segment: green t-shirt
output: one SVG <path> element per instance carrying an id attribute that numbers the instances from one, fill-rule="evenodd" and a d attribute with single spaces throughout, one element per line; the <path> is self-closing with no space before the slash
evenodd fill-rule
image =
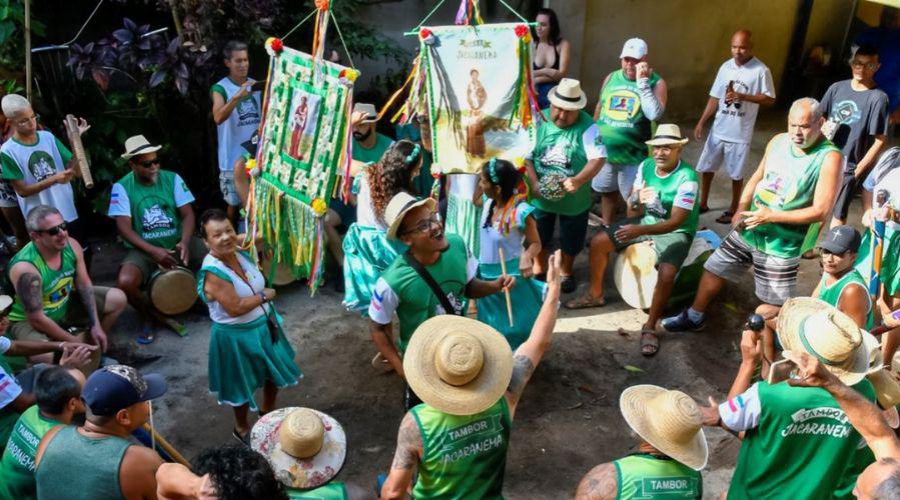
<path id="1" fill-rule="evenodd" d="M 673 233 L 695 234 L 699 223 L 699 205 L 697 201 L 699 190 L 698 176 L 693 167 L 681 160 L 673 171 L 663 177 L 657 171 L 654 158 L 647 158 L 641 163 L 634 185 L 633 196 L 637 196 L 641 186 L 654 189 L 656 196 L 654 200 L 644 206 L 644 214 L 640 221 L 642 225 L 651 225 L 668 220 L 671 216 L 673 206 L 691 211 L 689 216 Z"/>
<path id="2" fill-rule="evenodd" d="M 388 267 L 376 283 L 369 309 L 369 317 L 375 322 L 383 325 L 391 323 L 395 311 L 399 319 L 400 327 L 398 338 L 398 350 L 403 353 L 411 337 L 420 324 L 432 317 L 442 314 L 455 314 L 456 312 L 443 310 L 438 299 L 428 285 L 406 261 L 403 255 L 399 255 Z M 446 234 L 449 246 L 435 263 L 425 267 L 459 313 L 463 309 L 465 289 L 469 281 L 474 278 L 477 272 L 477 260 L 469 255 L 462 239 L 458 235 Z"/>
<path id="3" fill-rule="evenodd" d="M 348 497 L 344 484 L 339 482 L 329 482 L 327 484 L 311 490 L 299 490 L 287 488 L 287 492 L 289 500 L 346 500 Z"/>
<path id="4" fill-rule="evenodd" d="M 411 410 L 422 435 L 423 451 L 418 478 L 413 490 L 414 498 L 446 498 L 473 499 L 502 498 L 502 491 L 506 458 L 512 422 L 505 397 L 501 397 L 494 405 L 482 412 L 473 415 L 459 416 L 447 414 L 422 403 Z"/>
<path id="5" fill-rule="evenodd" d="M 608 163 L 615 165 L 634 165 L 640 163 L 647 155 L 647 147 L 645 143 L 651 136 L 651 122 L 642 112 L 640 96 L 636 80 L 630 80 L 625 77 L 622 70 L 616 70 L 601 91 L 600 98 L 601 108 L 598 123 L 608 155 Z M 660 79 L 659 74 L 653 73 L 648 80 L 652 89 Z"/>
<path id="6" fill-rule="evenodd" d="M 860 273 L 852 267 L 851 270 L 829 287 L 826 284 L 826 276 L 824 272 L 819 285 L 819 299 L 835 307 L 838 307 L 841 295 L 845 287 L 855 285 L 861 286 L 868 300 L 868 308 L 867 321 L 865 327 L 866 330 L 871 330 L 874 323 L 872 303 L 868 291 L 867 284 Z"/>
<path id="7" fill-rule="evenodd" d="M 365 148 L 355 139 L 353 140 L 352 159 L 366 163 L 374 163 L 380 161 L 384 153 L 393 142 L 390 138 L 379 133 L 375 132 L 376 137 L 376 141 L 372 148 Z"/>
<path id="8" fill-rule="evenodd" d="M 771 385 L 760 381 L 757 386 L 760 411 L 758 425 L 746 431 L 728 493 L 728 500 L 770 498 L 777 491 L 777 498 L 804 499 L 830 498 L 838 488 L 848 463 L 856 451 L 860 436 L 836 401 L 825 389 L 792 387 L 785 383 Z M 870 401 L 875 401 L 874 389 L 866 379 L 852 387 Z"/>
<path id="9" fill-rule="evenodd" d="M 673 459 L 658 457 L 649 454 L 639 453 L 613 461 L 616 471 L 618 487 L 617 498 L 622 499 L 641 499 L 702 498 L 702 478 L 700 473 Z"/>
<path id="10" fill-rule="evenodd" d="M 45 417 L 41 414 L 37 405 L 33 405 L 20 416 L 13 429 L 5 450 L 0 461 L 0 498 L 9 499 L 31 499 L 36 498 L 36 488 L 34 476 L 35 458 L 38 446 L 44 435 L 52 428 L 63 423 Z"/>
<path id="11" fill-rule="evenodd" d="M 538 180 L 548 175 L 560 175 L 564 177 L 572 177 L 580 173 L 589 161 L 606 156 L 598 128 L 587 113 L 580 111 L 577 121 L 571 126 L 564 128 L 557 127 L 549 117 L 549 110 L 544 110 L 545 119 L 538 128 L 535 146 L 530 158 L 533 162 Z M 550 201 L 534 195 L 528 202 L 542 211 L 566 215 L 579 215 L 590 209 L 591 202 L 590 180 L 581 185 L 575 193 L 567 194 L 559 201 Z M 538 186 L 532 186 L 532 190 L 536 190 Z"/>
<path id="12" fill-rule="evenodd" d="M 30 242 L 17 253 L 10 262 L 9 269 L 19 262 L 28 262 L 36 268 L 40 276 L 42 283 L 43 311 L 51 319 L 58 322 L 65 317 L 70 296 L 73 292 L 77 261 L 76 255 L 70 244 L 66 245 L 62 252 L 61 264 L 58 270 L 51 269 L 37 249 L 33 242 Z M 26 315 L 21 296 L 17 294 L 9 316 L 10 322 L 17 322 L 26 320 Z"/>
<path id="13" fill-rule="evenodd" d="M 788 134 L 784 133 L 775 137 L 765 159 L 764 176 L 757 185 L 752 200 L 750 210 L 756 210 L 762 206 L 776 212 L 796 210 L 812 206 L 816 186 L 825 156 L 832 151 L 840 151 L 830 141 L 823 139 L 800 156 L 795 152 Z M 748 245 L 763 253 L 782 258 L 795 258 L 801 255 L 801 247 L 811 224 L 794 224 L 770 223 L 743 230 L 741 236 Z"/>
<path id="14" fill-rule="evenodd" d="M 181 239 L 182 220 L 177 208 L 194 201 L 194 197 L 181 178 L 173 172 L 166 170 L 160 170 L 156 182 L 148 186 L 138 181 L 132 171 L 113 185 L 108 213 L 110 217 L 124 216 L 131 218 L 132 228 L 142 239 L 155 246 L 171 250 Z M 127 248 L 133 247 L 126 241 L 122 242 Z"/>

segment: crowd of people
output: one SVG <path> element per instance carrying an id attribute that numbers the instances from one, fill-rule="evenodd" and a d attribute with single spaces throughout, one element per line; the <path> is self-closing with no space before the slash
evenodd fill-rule
<path id="1" fill-rule="evenodd" d="M 346 309 L 366 319 L 374 347 L 373 370 L 397 375 L 405 382 L 396 450 L 389 471 L 378 478 L 374 495 L 383 498 L 501 498 L 505 466 L 517 406 L 534 371 L 551 345 L 560 301 L 570 310 L 603 307 L 608 299 L 603 286 L 612 258 L 637 245 L 652 251 L 657 278 L 640 336 L 640 354 L 656 356 L 663 332 L 700 331 L 725 282 L 740 282 L 752 267 L 758 305 L 741 336 L 741 362 L 725 403 L 700 404 L 682 391 L 651 385 L 629 386 L 618 400 L 622 417 L 637 439 L 636 453 L 587 469 L 580 484 L 560 488 L 582 499 L 701 497 L 710 450 L 702 427 L 720 427 L 743 440 L 726 498 L 900 498 L 900 444 L 898 440 L 900 389 L 893 360 L 900 341 L 900 275 L 896 250 L 900 244 L 900 148 L 888 149 L 890 99 L 877 87 L 878 47 L 862 44 L 849 61 L 853 78 L 833 84 L 820 100 L 808 96 L 792 102 L 785 132 L 771 137 L 755 170 L 747 163 L 758 109 L 775 103 L 774 79 L 765 64 L 753 55 L 752 33 L 740 28 L 730 39 L 731 58 L 720 66 L 692 138 L 699 141 L 713 118 L 696 169 L 685 156 L 686 133 L 663 119 L 669 97 L 666 81 L 649 66 L 647 42 L 631 37 L 622 47 L 619 67 L 604 78 L 593 117 L 585 111 L 588 99 L 579 81 L 567 77 L 570 49 L 552 9 L 539 9 L 534 30 L 533 74 L 541 113 L 532 150 L 520 166 L 499 157 L 486 160 L 476 174 L 433 175 L 431 128 L 427 114 L 419 113 L 392 138 L 378 132 L 378 112 L 372 103 L 355 103 L 349 197 L 332 200 L 324 220 L 328 250 L 339 271 L 328 277 L 343 294 Z M 94 286 L 89 276 L 90 256 L 71 190 L 78 158 L 49 131 L 40 129 L 30 101 L 13 93 L 2 98 L 2 110 L 12 134 L 0 148 L 0 202 L 19 249 L 7 268 L 15 297 L 0 297 L 0 498 L 367 498 L 372 490 L 334 480 L 347 456 L 347 439 L 337 419 L 309 408 L 278 408 L 278 393 L 303 378 L 273 299 L 277 298 L 242 231 L 261 119 L 260 83 L 250 78 L 247 44 L 229 41 L 222 54 L 229 74 L 210 89 L 212 117 L 218 129 L 219 186 L 227 208 L 194 213 L 192 192 L 177 173 L 161 168 L 158 146 L 139 133 L 125 140 L 121 156 L 131 171 L 112 185 L 108 210 L 126 251 L 114 287 Z M 211 319 L 208 359 L 209 391 L 233 411 L 235 444 L 207 451 L 187 467 L 171 452 L 134 443 L 151 429 L 153 400 L 166 394 L 167 382 L 158 374 L 144 374 L 104 356 L 117 319 L 129 304 L 141 319 L 135 342 L 152 344 L 159 328 L 184 329 L 148 291 L 167 272 L 195 275 L 196 291 Z M 722 166 L 731 180 L 730 205 L 715 221 L 730 229 L 707 259 L 691 306 L 668 318 L 673 291 L 707 213 L 714 174 Z M 822 276 L 809 297 L 798 293 L 798 273 L 802 257 L 821 258 Z M 589 282 L 578 295 L 575 258 L 588 246 Z M 861 190 L 864 216 L 850 221 L 849 205 Z"/>

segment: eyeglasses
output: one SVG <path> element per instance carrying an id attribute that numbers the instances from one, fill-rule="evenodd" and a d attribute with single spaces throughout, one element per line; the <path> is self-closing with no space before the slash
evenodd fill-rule
<path id="1" fill-rule="evenodd" d="M 429 230 L 433 227 L 441 227 L 441 220 L 439 214 L 435 213 L 431 213 L 433 214 L 427 219 L 418 223 L 417 225 L 401 233 L 402 235 L 414 233 L 419 232 L 425 232 Z"/>
<path id="2" fill-rule="evenodd" d="M 35 232 L 41 233 L 45 233 L 51 236 L 55 236 L 59 234 L 59 233 L 63 231 L 67 231 L 67 223 L 64 222 L 60 224 L 47 229 L 40 229 Z"/>
<path id="3" fill-rule="evenodd" d="M 875 69 L 879 65 L 876 63 L 865 63 L 855 60 L 850 60 L 849 65 L 853 68 L 863 68 L 871 71 Z"/>
<path id="4" fill-rule="evenodd" d="M 40 115 L 36 114 L 34 114 L 30 117 L 26 118 L 16 121 L 16 124 L 20 126 L 24 126 L 28 125 L 31 121 L 35 121 L 36 122 L 40 119 Z"/>
<path id="5" fill-rule="evenodd" d="M 154 159 L 138 162 L 138 165 L 142 166 L 144 168 L 149 168 L 153 165 L 157 165 L 159 164 L 159 160 L 158 158 L 154 158 Z"/>

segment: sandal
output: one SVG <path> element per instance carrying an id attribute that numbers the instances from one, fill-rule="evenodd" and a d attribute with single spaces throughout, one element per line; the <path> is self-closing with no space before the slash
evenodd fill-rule
<path id="1" fill-rule="evenodd" d="M 659 338 L 655 330 L 649 329 L 641 329 L 641 352 L 643 356 L 650 357 L 654 356 L 659 350 Z"/>
<path id="2" fill-rule="evenodd" d="M 724 211 L 719 217 L 715 219 L 715 222 L 722 224 L 730 224 L 732 220 L 734 213 L 730 211 Z"/>
<path id="3" fill-rule="evenodd" d="M 389 373 L 395 370 L 393 367 L 379 351 L 373 358 L 371 362 L 372 366 L 383 373 Z"/>
<path id="4" fill-rule="evenodd" d="M 587 294 L 580 297 L 570 300 L 563 305 L 568 309 L 582 309 L 596 307 L 601 307 L 606 305 L 605 297 L 594 297 L 589 294 Z"/>
<path id="5" fill-rule="evenodd" d="M 147 345 L 152 344 L 155 340 L 155 333 L 154 328 L 148 324 L 143 326 L 141 333 L 136 337 L 136 342 L 141 345 Z"/>
<path id="6" fill-rule="evenodd" d="M 233 428 L 232 437 L 237 440 L 243 444 L 247 446 L 249 446 L 249 432 L 243 435 L 242 435 L 238 432 L 236 428 Z"/>

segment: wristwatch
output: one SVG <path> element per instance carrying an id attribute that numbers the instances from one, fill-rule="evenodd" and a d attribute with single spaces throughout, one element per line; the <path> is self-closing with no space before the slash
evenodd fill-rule
<path id="1" fill-rule="evenodd" d="M 259 292 L 257 295 L 261 298 L 262 304 L 264 304 L 268 302 L 268 298 L 266 296 L 264 292 Z"/>

